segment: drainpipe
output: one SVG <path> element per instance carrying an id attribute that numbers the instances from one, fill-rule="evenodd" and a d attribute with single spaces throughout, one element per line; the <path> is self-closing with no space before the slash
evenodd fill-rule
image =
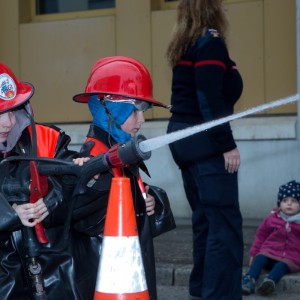
<path id="1" fill-rule="evenodd" d="M 296 0 L 296 47 L 297 71 L 297 92 L 299 96 L 300 94 L 300 0 Z M 297 111 L 297 117 L 296 134 L 297 140 L 300 140 L 300 102 L 298 98 Z"/>

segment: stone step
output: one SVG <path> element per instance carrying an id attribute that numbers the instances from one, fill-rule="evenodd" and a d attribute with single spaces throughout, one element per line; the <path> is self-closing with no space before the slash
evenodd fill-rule
<path id="1" fill-rule="evenodd" d="M 188 282 L 189 276 L 193 265 L 185 265 L 163 264 L 156 264 L 157 276 L 157 281 L 158 285 L 169 286 L 167 285 L 174 286 L 188 286 Z M 279 293 L 286 292 L 300 292 L 300 273 L 294 273 L 292 274 L 288 274 L 283 277 L 276 287 L 276 291 Z M 258 281 L 258 285 L 265 275 L 263 273 Z M 244 269 L 244 273 L 247 271 Z"/>
<path id="2" fill-rule="evenodd" d="M 189 219 L 181 219 L 176 220 L 177 228 L 154 239 L 155 254 L 156 258 L 157 284 L 160 286 L 169 287 L 186 288 L 188 285 L 188 280 L 192 265 L 192 229 Z M 290 299 L 288 298 L 281 298 L 279 296 L 288 293 L 300 293 L 300 273 L 298 273 L 285 275 L 275 289 L 279 298 L 273 298 L 276 299 Z M 248 219 L 243 221 L 244 245 L 245 243 L 244 253 L 244 272 L 246 272 L 249 258 L 248 252 L 253 240 L 257 227 L 262 220 L 252 220 Z M 246 298 L 250 300 L 252 298 Z"/>

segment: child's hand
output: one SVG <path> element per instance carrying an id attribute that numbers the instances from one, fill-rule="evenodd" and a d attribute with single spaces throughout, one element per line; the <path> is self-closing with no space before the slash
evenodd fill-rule
<path id="1" fill-rule="evenodd" d="M 32 227 L 34 226 L 45 219 L 49 214 L 48 210 L 44 202 L 43 203 L 43 198 L 40 198 L 37 202 L 33 203 L 29 203 L 18 205 L 15 202 L 12 206 L 15 210 L 21 221 L 24 226 Z"/>
<path id="2" fill-rule="evenodd" d="M 155 213 L 154 209 L 155 207 L 155 200 L 153 196 L 148 194 L 149 188 L 149 186 L 145 186 L 146 198 L 145 197 L 146 207 L 147 215 L 149 216 L 154 214 Z"/>
<path id="3" fill-rule="evenodd" d="M 74 159 L 73 158 L 73 162 L 77 165 L 82 166 L 85 165 L 83 164 L 89 161 L 90 159 L 90 157 L 82 157 Z"/>
<path id="4" fill-rule="evenodd" d="M 78 165 L 79 166 L 83 166 L 84 164 L 90 160 L 90 157 L 81 157 L 79 158 L 73 159 L 74 164 Z M 100 175 L 98 174 L 93 177 L 96 181 L 98 179 Z"/>

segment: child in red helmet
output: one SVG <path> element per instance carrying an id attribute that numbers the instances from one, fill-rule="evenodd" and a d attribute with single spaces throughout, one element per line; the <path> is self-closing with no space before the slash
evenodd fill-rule
<path id="1" fill-rule="evenodd" d="M 29 173 L 29 158 L 45 157 L 71 161 L 77 154 L 67 148 L 71 138 L 58 128 L 35 123 L 32 116 L 32 110 L 29 101 L 34 92 L 34 87 L 29 83 L 20 81 L 6 65 L 0 62 L 0 200 L 0 291 L 1 299 L 12 300 L 19 299 L 76 300 L 89 299 L 93 298 L 94 285 L 91 285 L 89 276 L 91 268 L 87 269 L 85 264 L 92 265 L 89 260 L 94 255 L 93 240 L 81 232 L 85 229 L 75 226 L 76 220 L 90 213 L 91 200 L 76 202 L 74 211 L 68 211 L 69 196 L 75 184 L 73 177 L 50 176 L 42 183 L 45 193 L 34 203 L 29 203 L 31 185 L 36 186 L 33 175 Z M 65 219 L 71 212 L 74 223 L 66 240 L 64 235 Z M 77 258 L 84 254 L 86 264 L 79 262 Z M 36 236 L 36 226 L 42 224 L 38 231 Z M 37 241 L 37 236 L 42 237 L 41 243 Z M 10 159 L 19 159 L 16 163 Z M 45 233 L 45 238 L 41 236 L 41 232 Z M 47 184 L 49 189 L 44 189 Z"/>
<path id="2" fill-rule="evenodd" d="M 93 123 L 90 127 L 85 145 L 85 149 L 90 143 L 90 154 L 94 156 L 104 152 L 116 143 L 125 143 L 135 136 L 144 122 L 143 112 L 155 105 L 161 107 L 166 107 L 164 104 L 153 99 L 152 94 L 152 81 L 149 73 L 143 64 L 133 58 L 121 56 L 114 56 L 101 59 L 94 64 L 84 93 L 72 97 L 76 102 L 87 103 L 93 117 Z M 115 169 L 113 175 L 111 171 L 100 175 L 100 178 L 90 185 L 90 194 L 99 198 L 99 202 L 104 209 L 98 213 L 103 215 L 102 227 L 99 222 L 95 228 L 95 234 L 102 234 L 111 180 L 113 176 L 125 176 L 130 178 L 135 211 L 141 247 L 141 251 L 149 294 L 151 300 L 157 300 L 155 265 L 153 242 L 151 234 L 151 230 L 148 217 L 154 214 L 155 206 L 154 197 L 148 194 L 148 186 L 145 187 L 146 199 L 143 198 L 143 194 L 139 186 L 139 169 L 141 168 L 147 172 L 144 162 L 136 165 L 131 165 L 125 168 Z M 86 221 L 90 226 L 94 226 L 90 218 Z"/>
<path id="3" fill-rule="evenodd" d="M 2 155 L 8 153 L 15 147 L 16 143 L 19 139 L 24 128 L 29 125 L 30 121 L 26 116 L 25 110 L 20 109 L 20 106 L 28 101 L 32 95 L 34 91 L 33 87 L 28 83 L 19 82 L 9 68 L 2 64 L 0 66 L 1 70 L 0 85 L 1 83 L 0 96 L 0 151 Z M 25 226 L 32 227 L 45 219 L 49 214 L 48 210 L 42 198 L 37 201 L 38 202 L 33 203 L 19 204 L 13 203 L 12 207 L 16 212 L 21 222 Z M 27 110 L 30 111 L 29 105 L 27 103 Z"/>

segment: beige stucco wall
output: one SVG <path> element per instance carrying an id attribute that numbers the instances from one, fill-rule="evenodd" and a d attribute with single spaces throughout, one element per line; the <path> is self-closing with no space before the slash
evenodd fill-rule
<path id="1" fill-rule="evenodd" d="M 2 0 L 0 14 L 0 33 L 2 40 L 0 51 L 0 60 L 9 65 L 23 80 L 32 82 L 37 89 L 32 101 L 37 121 L 45 122 L 90 122 L 90 115 L 86 106 L 72 102 L 72 96 L 83 91 L 92 65 L 101 57 L 113 55 L 127 55 L 141 60 L 149 69 L 153 77 L 154 97 L 169 104 L 171 71 L 168 67 L 164 56 L 175 18 L 175 9 L 160 9 L 152 10 L 154 6 L 151 0 L 116 0 L 116 10 L 110 15 L 87 17 L 76 16 L 72 19 L 39 21 L 29 21 L 30 0 Z M 228 0 L 227 5 L 230 27 L 228 42 L 232 58 L 236 61 L 244 80 L 244 92 L 236 110 L 241 110 L 296 93 L 296 28 L 295 13 L 296 9 L 294 0 Z M 169 117 L 169 113 L 161 109 L 155 109 L 146 115 L 150 119 L 161 119 Z M 296 104 L 279 107 L 266 113 L 296 113 Z"/>

